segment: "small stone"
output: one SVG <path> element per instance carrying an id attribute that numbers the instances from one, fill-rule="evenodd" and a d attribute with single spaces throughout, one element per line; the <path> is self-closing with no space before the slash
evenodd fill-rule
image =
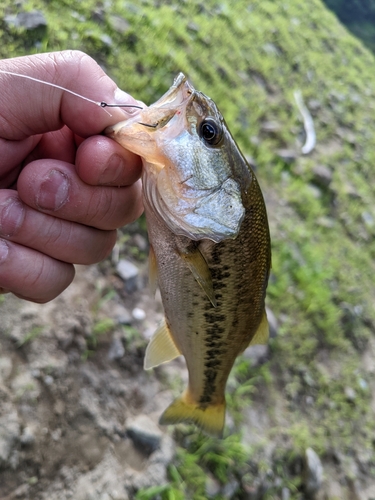
<path id="1" fill-rule="evenodd" d="M 207 475 L 205 488 L 206 490 L 206 494 L 208 498 L 212 497 L 216 497 L 220 492 L 221 486 L 220 488 L 220 483 L 211 475 Z"/>
<path id="2" fill-rule="evenodd" d="M 278 322 L 276 317 L 272 310 L 268 307 L 266 307 L 267 321 L 268 319 L 269 329 L 269 334 L 270 338 L 273 338 L 277 336 L 279 328 Z"/>
<path id="3" fill-rule="evenodd" d="M 33 428 L 29 426 L 26 426 L 23 431 L 21 436 L 20 441 L 24 446 L 29 446 L 35 443 L 35 432 Z"/>
<path id="4" fill-rule="evenodd" d="M 10 26 L 18 27 L 22 27 L 28 30 L 34 30 L 38 28 L 44 28 L 47 26 L 47 22 L 42 11 L 34 10 L 29 12 L 21 12 L 16 15 L 9 15 L 4 17 L 4 21 Z"/>
<path id="5" fill-rule="evenodd" d="M 160 447 L 160 443 L 162 438 L 162 433 L 158 427 L 150 418 L 145 415 L 138 415 L 127 427 L 127 432 L 128 436 L 132 439 L 135 445 L 143 452 L 148 455 L 149 455 L 155 451 Z"/>
<path id="6" fill-rule="evenodd" d="M 187 25 L 187 29 L 194 32 L 199 32 L 200 30 L 199 25 L 192 21 L 190 21 Z"/>
<path id="7" fill-rule="evenodd" d="M 257 171 L 257 167 L 258 168 L 254 158 L 253 157 L 249 155 L 245 155 L 245 158 L 252 170 L 255 172 Z"/>
<path id="8" fill-rule="evenodd" d="M 318 491 L 321 488 L 323 480 L 323 467 L 320 458 L 312 448 L 307 448 L 305 452 L 305 458 L 304 481 L 305 489 L 308 494 L 313 497 Z"/>
<path id="9" fill-rule="evenodd" d="M 46 375 L 43 380 L 44 382 L 47 386 L 51 386 L 54 382 L 54 380 L 52 376 L 48 375 Z"/>
<path id="10" fill-rule="evenodd" d="M 16 398 L 22 399 L 24 401 L 35 401 L 39 397 L 40 393 L 40 386 L 36 379 L 28 372 L 21 372 L 18 376 L 13 379 L 11 386 L 15 394 Z"/>
<path id="11" fill-rule="evenodd" d="M 0 357 L 0 381 L 5 381 L 10 375 L 12 371 L 13 363 L 12 365 L 12 360 L 8 357 L 3 356 L 5 357 Z"/>
<path id="12" fill-rule="evenodd" d="M 120 338 L 114 337 L 110 345 L 107 356 L 110 361 L 121 359 L 124 355 L 125 353 L 125 349 L 122 342 Z"/>
<path id="13" fill-rule="evenodd" d="M 139 249 L 139 250 L 143 251 L 143 252 L 147 250 L 148 246 L 147 240 L 142 235 L 137 233 L 137 234 L 134 235 L 133 240 L 135 244 Z"/>
<path id="14" fill-rule="evenodd" d="M 267 121 L 262 123 L 261 123 L 260 127 L 262 131 L 271 134 L 275 134 L 281 131 L 282 129 L 282 127 L 280 123 L 275 121 Z"/>
<path id="15" fill-rule="evenodd" d="M 326 188 L 331 184 L 332 180 L 332 174 L 331 170 L 327 167 L 323 165 L 317 165 L 312 168 L 313 180 L 320 186 L 324 188 Z"/>
<path id="16" fill-rule="evenodd" d="M 132 314 L 133 318 L 138 321 L 141 321 L 145 319 L 146 318 L 146 314 L 144 310 L 140 308 L 137 307 L 133 309 Z"/>
<path id="17" fill-rule="evenodd" d="M 114 15 L 113 15 L 109 17 L 109 21 L 111 25 L 112 28 L 119 33 L 122 34 L 126 33 L 130 28 L 130 24 L 127 20 L 120 16 Z"/>
<path id="18" fill-rule="evenodd" d="M 350 401 L 354 401 L 356 398 L 356 393 L 354 389 L 350 387 L 345 387 L 345 390 L 344 390 L 346 398 Z"/>
<path id="19" fill-rule="evenodd" d="M 290 500 L 290 491 L 287 487 L 283 487 L 281 493 L 281 500 Z"/>
<path id="20" fill-rule="evenodd" d="M 239 489 L 239 485 L 238 481 L 234 480 L 232 480 L 224 485 L 221 492 L 223 497 L 227 499 L 229 499 L 233 498 L 235 494 Z"/>
<path id="21" fill-rule="evenodd" d="M 367 211 L 363 212 L 362 211 L 361 217 L 366 226 L 370 228 L 374 226 L 374 219 L 372 215 L 372 214 Z"/>
<path id="22" fill-rule="evenodd" d="M 115 304 L 111 310 L 111 317 L 118 323 L 122 325 L 130 325 L 132 321 L 132 318 L 130 313 L 123 305 L 119 304 Z"/>
<path id="23" fill-rule="evenodd" d="M 131 262 L 122 258 L 118 263 L 116 267 L 117 272 L 122 279 L 125 283 L 125 287 L 126 291 L 130 293 L 134 292 L 137 288 L 137 279 L 139 272 L 138 268 Z"/>
<path id="24" fill-rule="evenodd" d="M 107 34 L 103 34 L 99 37 L 103 44 L 109 47 L 111 47 L 113 46 L 113 42 L 112 38 L 108 35 Z"/>
<path id="25" fill-rule="evenodd" d="M 11 412 L 7 413 L 2 417 L 0 419 L 0 468 L 7 465 L 8 460 L 9 460 L 13 450 L 17 443 L 19 439 L 20 433 L 20 427 L 19 420 L 16 410 Z"/>
<path id="26" fill-rule="evenodd" d="M 62 429 L 60 428 L 54 429 L 56 430 L 51 431 L 51 436 L 54 441 L 59 441 L 62 435 Z"/>
<path id="27" fill-rule="evenodd" d="M 298 155 L 294 150 L 288 149 L 279 149 L 278 151 L 277 149 L 277 154 L 285 163 L 290 164 L 294 163 L 296 160 L 298 156 Z"/>
<path id="28" fill-rule="evenodd" d="M 246 350 L 244 354 L 245 358 L 250 359 L 252 362 L 252 366 L 259 366 L 265 363 L 268 359 L 269 347 L 268 345 L 250 345 Z"/>

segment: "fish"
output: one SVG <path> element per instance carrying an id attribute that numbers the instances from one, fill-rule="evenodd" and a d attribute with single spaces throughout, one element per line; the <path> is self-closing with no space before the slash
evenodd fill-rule
<path id="1" fill-rule="evenodd" d="M 160 424 L 192 423 L 210 436 L 222 438 L 225 424 L 225 390 L 228 377 L 236 359 L 249 345 L 268 343 L 269 330 L 265 307 L 265 297 L 271 265 L 271 243 L 265 202 L 255 175 L 238 147 L 214 101 L 194 88 L 181 72 L 168 91 L 155 103 L 137 112 L 129 119 L 106 129 L 105 134 L 127 149 L 141 156 L 143 164 L 142 174 L 143 196 L 150 246 L 149 274 L 152 291 L 159 287 L 165 314 L 164 320 L 153 335 L 146 349 L 144 367 L 150 369 L 181 355 L 185 357 L 189 378 L 188 387 L 161 415 Z"/>

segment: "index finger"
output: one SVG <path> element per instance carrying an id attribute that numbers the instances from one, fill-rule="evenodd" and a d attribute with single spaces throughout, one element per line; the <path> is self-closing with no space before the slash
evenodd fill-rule
<path id="1" fill-rule="evenodd" d="M 109 113 L 99 106 L 59 89 L 12 75 L 0 74 L 1 91 L 0 96 L 0 137 L 10 140 L 23 140 L 32 135 L 59 129 L 64 123 L 74 132 L 83 137 L 100 133 L 104 128 L 125 119 L 133 113 L 135 108 L 111 108 Z M 29 76 L 64 87 L 97 102 L 139 105 L 136 100 L 118 88 L 114 81 L 110 79 L 93 59 L 80 51 L 63 51 L 22 57 L 0 61 L 0 69 Z"/>

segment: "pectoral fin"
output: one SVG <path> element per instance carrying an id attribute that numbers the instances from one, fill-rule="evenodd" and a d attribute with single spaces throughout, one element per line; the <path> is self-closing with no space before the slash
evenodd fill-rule
<path id="1" fill-rule="evenodd" d="M 146 350 L 144 364 L 144 369 L 150 369 L 164 363 L 172 360 L 179 356 L 181 353 L 175 344 L 165 320 L 164 320 L 155 332 L 148 345 Z"/>
<path id="2" fill-rule="evenodd" d="M 181 257 L 186 263 L 193 275 L 196 280 L 202 288 L 206 294 L 213 306 L 216 308 L 217 304 L 214 292 L 211 274 L 210 270 L 206 261 L 201 253 L 198 248 L 191 251 L 184 253 L 178 253 Z"/>
<path id="3" fill-rule="evenodd" d="M 269 327 L 267 318 L 266 311 L 264 310 L 261 322 L 254 336 L 250 342 L 249 345 L 266 344 L 268 343 L 269 335 Z"/>
<path id="4" fill-rule="evenodd" d="M 149 255 L 149 284 L 150 290 L 153 295 L 155 295 L 156 290 L 157 286 L 157 266 L 155 253 L 153 248 L 151 244 L 150 246 Z"/>

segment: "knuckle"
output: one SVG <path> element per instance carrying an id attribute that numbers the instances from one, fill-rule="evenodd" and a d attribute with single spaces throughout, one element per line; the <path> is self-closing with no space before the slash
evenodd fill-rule
<path id="1" fill-rule="evenodd" d="M 114 217 L 116 202 L 114 199 L 113 190 L 110 188 L 100 188 L 95 190 L 92 194 L 88 207 L 88 214 L 90 214 L 88 218 L 88 224 L 101 229 L 110 229 L 113 227 L 106 227 L 111 226 L 111 222 Z"/>

